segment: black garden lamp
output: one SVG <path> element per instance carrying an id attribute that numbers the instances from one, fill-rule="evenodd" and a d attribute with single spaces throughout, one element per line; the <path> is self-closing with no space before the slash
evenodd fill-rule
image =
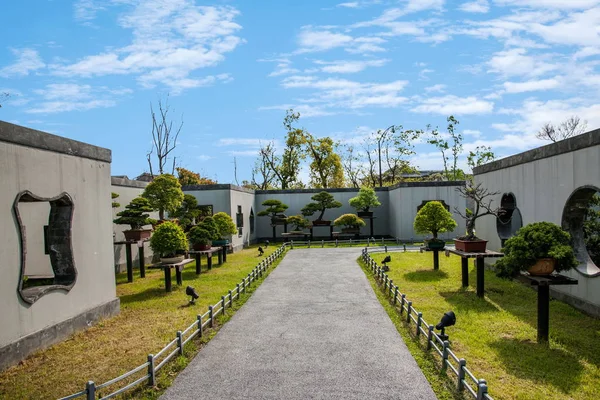
<path id="1" fill-rule="evenodd" d="M 439 330 L 441 330 L 441 332 L 438 336 L 444 341 L 448 340 L 449 336 L 445 334 L 445 328 L 451 326 L 455 325 L 456 321 L 456 317 L 453 311 L 445 312 L 441 319 L 440 323 L 437 324 L 435 328 Z"/>
<path id="2" fill-rule="evenodd" d="M 199 296 L 193 287 L 189 286 L 187 286 L 186 289 L 186 295 L 191 297 L 190 304 L 195 304 L 195 300 L 199 298 Z"/>

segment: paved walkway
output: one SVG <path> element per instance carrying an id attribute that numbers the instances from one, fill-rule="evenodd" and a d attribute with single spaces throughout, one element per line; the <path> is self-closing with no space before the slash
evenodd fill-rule
<path id="1" fill-rule="evenodd" d="M 299 249 L 289 251 L 283 260 L 246 303 L 182 372 L 161 399 L 299 399 L 436 399 L 434 393 L 374 293 L 356 260 L 360 253 L 360 249 Z"/>

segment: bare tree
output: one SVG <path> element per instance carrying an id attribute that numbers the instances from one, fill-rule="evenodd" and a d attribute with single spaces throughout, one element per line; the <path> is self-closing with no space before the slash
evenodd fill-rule
<path id="1" fill-rule="evenodd" d="M 152 130 L 152 134 L 153 144 L 152 148 L 147 155 L 147 159 L 152 177 L 154 177 L 154 172 L 152 162 L 152 156 L 155 151 L 158 164 L 158 175 L 165 173 L 165 166 L 168 160 L 169 154 L 176 148 L 177 140 L 183 126 L 183 119 L 175 131 L 173 129 L 173 121 L 169 119 L 169 113 L 171 109 L 169 105 L 168 96 L 164 103 L 159 99 L 158 103 L 159 109 L 159 115 L 156 114 L 151 104 Z M 173 161 L 171 174 L 174 174 L 176 158 L 174 156 Z"/>
<path id="2" fill-rule="evenodd" d="M 587 125 L 587 121 L 583 121 L 577 116 L 572 116 L 555 126 L 551 123 L 545 123 L 536 135 L 537 138 L 543 140 L 547 140 L 555 142 L 579 135 L 585 132 Z"/>
<path id="3" fill-rule="evenodd" d="M 10 96 L 11 95 L 7 92 L 0 92 L 0 109 L 2 106 L 2 101 L 3 101 L 7 100 Z"/>
<path id="4" fill-rule="evenodd" d="M 361 180 L 365 177 L 365 173 L 364 168 L 360 163 L 360 159 L 355 152 L 354 145 L 344 145 L 345 153 L 342 154 L 341 159 L 342 165 L 348 179 L 354 188 L 360 188 L 361 184 Z"/>

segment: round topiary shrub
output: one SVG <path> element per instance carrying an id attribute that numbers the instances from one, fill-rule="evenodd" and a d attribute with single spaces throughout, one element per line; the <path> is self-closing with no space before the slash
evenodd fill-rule
<path id="1" fill-rule="evenodd" d="M 421 234 L 431 233 L 433 238 L 427 242 L 432 243 L 443 243 L 443 241 L 438 239 L 438 233 L 453 231 L 457 225 L 456 221 L 452 218 L 452 214 L 438 201 L 428 201 L 417 213 L 413 224 L 415 232 Z"/>
<path id="2" fill-rule="evenodd" d="M 507 278 L 511 278 L 519 275 L 520 271 L 526 271 L 532 267 L 539 260 L 545 258 L 551 258 L 556 260 L 554 270 L 558 272 L 572 269 L 578 266 L 578 262 L 576 258 L 572 247 L 570 234 L 554 223 L 546 222 L 537 222 L 526 225 L 518 230 L 515 236 L 507 240 L 503 249 L 504 257 L 498 260 L 495 265 L 498 277 Z"/>
<path id="3" fill-rule="evenodd" d="M 150 246 L 154 252 L 161 255 L 161 257 L 174 257 L 178 251 L 184 251 L 188 249 L 188 240 L 182 228 L 176 223 L 169 221 L 165 221 L 159 225 L 158 225 L 150 240 Z"/>
<path id="4" fill-rule="evenodd" d="M 225 239 L 227 236 L 232 235 L 237 233 L 237 229 L 236 225 L 230 215 L 224 212 L 218 212 L 212 217 L 217 227 L 218 233 L 220 239 Z"/>
<path id="5" fill-rule="evenodd" d="M 336 226 L 343 226 L 347 228 L 359 228 L 366 225 L 363 219 L 354 214 L 344 214 L 334 220 L 333 224 Z"/>

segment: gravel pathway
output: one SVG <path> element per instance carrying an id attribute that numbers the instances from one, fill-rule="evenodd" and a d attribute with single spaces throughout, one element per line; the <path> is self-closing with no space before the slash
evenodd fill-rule
<path id="1" fill-rule="evenodd" d="M 291 250 L 245 304 L 181 373 L 161 398 L 165 400 L 175 399 L 354 399 L 436 399 L 434 393 L 373 291 L 363 272 L 356 263 L 361 249 L 303 249 Z"/>

